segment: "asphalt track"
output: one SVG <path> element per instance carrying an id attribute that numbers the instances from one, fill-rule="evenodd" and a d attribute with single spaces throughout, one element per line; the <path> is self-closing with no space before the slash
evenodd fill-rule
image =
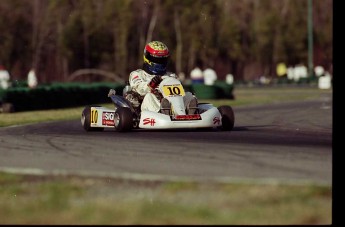
<path id="1" fill-rule="evenodd" d="M 0 170 L 11 172 L 41 174 L 78 174 L 92 176 L 102 176 L 144 179 L 213 181 L 280 182 L 296 184 L 310 183 L 332 185 L 332 94 L 325 94 L 317 100 L 283 103 L 246 107 L 234 107 L 235 117 L 235 126 L 233 131 L 227 132 L 214 129 L 200 130 L 162 130 L 158 131 L 138 130 L 127 133 L 119 133 L 112 129 L 108 129 L 102 132 L 85 132 L 79 120 L 58 122 L 52 122 L 0 128 Z"/>

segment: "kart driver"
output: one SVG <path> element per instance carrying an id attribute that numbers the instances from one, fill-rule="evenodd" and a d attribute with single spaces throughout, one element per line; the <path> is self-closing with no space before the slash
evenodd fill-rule
<path id="1" fill-rule="evenodd" d="M 169 51 L 167 46 L 163 43 L 159 41 L 151 41 L 146 45 L 144 49 L 143 60 L 143 69 L 138 69 L 130 73 L 129 79 L 129 83 L 131 88 L 132 94 L 135 93 L 138 95 L 129 95 L 132 97 L 126 97 L 132 103 L 134 107 L 138 107 L 141 101 L 141 111 L 147 110 L 151 111 L 164 113 L 169 115 L 171 107 L 171 105 L 169 101 L 161 96 L 158 96 L 155 91 L 158 86 L 162 80 L 162 76 L 169 76 L 177 78 L 176 74 L 167 71 L 167 67 L 169 56 Z M 190 92 L 185 92 L 184 100 L 184 104 L 188 114 L 194 114 L 196 110 L 197 104 L 197 100 L 194 95 Z"/>

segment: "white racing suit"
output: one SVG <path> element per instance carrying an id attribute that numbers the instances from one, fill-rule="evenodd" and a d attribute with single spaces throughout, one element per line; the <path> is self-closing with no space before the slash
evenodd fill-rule
<path id="1" fill-rule="evenodd" d="M 149 85 L 151 79 L 156 76 L 147 73 L 143 70 L 141 68 L 130 73 L 129 79 L 129 83 L 131 87 L 131 90 L 137 93 L 141 96 L 143 97 L 143 99 L 141 105 L 141 111 L 147 110 L 157 112 L 161 111 L 160 110 L 160 102 L 154 93 L 151 92 L 151 88 Z M 183 98 L 185 107 L 187 107 L 192 99 L 194 99 L 193 93 L 189 92 L 185 92 L 185 96 Z M 162 76 L 164 78 L 165 76 L 169 76 L 177 78 L 176 74 L 169 72 L 168 72 Z"/>

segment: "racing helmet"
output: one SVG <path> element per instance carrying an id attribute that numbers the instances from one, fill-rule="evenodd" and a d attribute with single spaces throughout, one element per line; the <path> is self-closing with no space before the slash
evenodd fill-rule
<path id="1" fill-rule="evenodd" d="M 151 41 L 146 45 L 144 49 L 143 60 L 144 60 L 143 67 L 144 71 L 150 74 L 159 75 L 163 75 L 166 73 L 168 60 L 169 58 L 169 51 L 167 46 L 163 43 L 159 41 Z"/>

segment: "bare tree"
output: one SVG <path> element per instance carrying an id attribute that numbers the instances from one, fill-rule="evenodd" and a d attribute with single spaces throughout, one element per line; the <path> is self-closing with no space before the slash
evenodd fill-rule
<path id="1" fill-rule="evenodd" d="M 158 14 L 160 7 L 160 2 L 159 0 L 155 0 L 154 3 L 154 8 L 153 13 L 151 17 L 149 27 L 147 32 L 146 41 L 145 43 L 152 41 L 152 38 L 154 30 L 156 25 Z"/>
<path id="2" fill-rule="evenodd" d="M 176 39 L 177 44 L 176 45 L 176 73 L 178 73 L 182 72 L 182 46 L 183 48 L 181 29 L 179 15 L 178 10 L 176 7 L 174 10 L 174 23 Z"/>

